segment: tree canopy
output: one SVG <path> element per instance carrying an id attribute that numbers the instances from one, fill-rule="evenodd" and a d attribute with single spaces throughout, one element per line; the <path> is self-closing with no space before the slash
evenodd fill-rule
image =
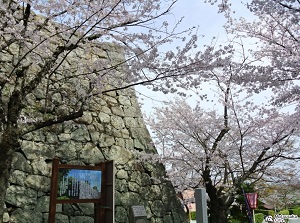
<path id="1" fill-rule="evenodd" d="M 168 168 L 169 175 L 173 182 L 180 190 L 204 186 L 208 192 L 212 222 L 227 222 L 226 218 L 228 209 L 236 197 L 236 193 L 244 183 L 252 184 L 262 179 L 269 181 L 274 180 L 274 176 L 285 178 L 298 168 L 295 161 L 299 159 L 299 123 L 299 102 L 298 98 L 299 78 L 299 1 L 288 0 L 284 1 L 270 1 L 254 0 L 247 3 L 248 9 L 255 15 L 256 19 L 241 18 L 237 19 L 233 16 L 234 1 L 207 1 L 212 4 L 219 2 L 219 12 L 224 14 L 227 21 L 225 26 L 227 33 L 233 37 L 229 44 L 218 49 L 218 58 L 223 59 L 222 66 L 204 71 L 199 71 L 198 84 L 195 91 L 200 91 L 200 86 L 215 84 L 214 90 L 215 98 L 210 94 L 200 94 L 196 105 L 187 104 L 187 99 L 177 99 L 157 108 L 148 123 L 153 131 L 156 145 L 161 154 L 161 158 Z M 206 108 L 203 100 L 215 100 L 214 108 Z M 288 112 L 283 112 L 284 106 L 291 106 Z M 268 100 L 264 99 L 263 93 L 268 93 Z M 249 41 L 254 44 L 246 46 Z"/>
<path id="2" fill-rule="evenodd" d="M 295 103 L 299 102 L 298 94 L 299 90 L 299 35 L 300 25 L 299 23 L 300 5 L 299 1 L 291 0 L 266 0 L 252 0 L 247 5 L 248 9 L 258 18 L 253 21 L 247 21 L 247 18 L 241 18 L 238 20 L 229 19 L 228 23 L 226 27 L 228 32 L 236 35 L 242 38 L 251 38 L 255 44 L 251 46 L 250 53 L 256 60 L 260 62 L 259 66 L 249 67 L 249 71 L 240 76 L 240 83 L 250 86 L 253 90 L 272 89 L 274 96 L 273 101 L 279 105 Z M 231 10 L 229 5 L 226 12 Z"/>
<path id="3" fill-rule="evenodd" d="M 148 124 L 153 131 L 154 142 L 160 154 L 160 159 L 167 167 L 168 175 L 179 191 L 201 187 L 206 188 L 209 198 L 210 217 L 213 222 L 225 222 L 228 210 L 238 195 L 243 183 L 254 184 L 262 179 L 269 180 L 275 175 L 279 177 L 286 176 L 297 167 L 297 161 L 300 157 L 298 148 L 299 130 L 298 117 L 286 113 L 282 113 L 273 107 L 269 108 L 262 104 L 243 97 L 243 92 L 231 82 L 227 82 L 218 82 L 220 96 L 213 110 L 203 107 L 200 98 L 195 107 L 188 104 L 186 99 L 177 99 L 160 108 L 156 108 L 155 113 L 148 119 Z"/>

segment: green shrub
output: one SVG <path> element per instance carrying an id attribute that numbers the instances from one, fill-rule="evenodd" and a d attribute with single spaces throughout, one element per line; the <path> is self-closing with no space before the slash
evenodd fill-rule
<path id="1" fill-rule="evenodd" d="M 299 218 L 300 216 L 300 208 L 298 207 L 299 208 L 290 209 L 290 214 L 293 214 L 298 216 Z"/>
<path id="2" fill-rule="evenodd" d="M 266 216 L 270 216 L 269 215 L 274 217 L 275 213 L 273 210 L 266 210 L 262 209 L 259 209 L 255 210 L 255 213 L 261 213 Z"/>
<path id="3" fill-rule="evenodd" d="M 191 212 L 191 220 L 196 220 L 196 212 L 194 211 L 195 212 Z"/>
<path id="4" fill-rule="evenodd" d="M 255 222 L 258 223 L 262 223 L 264 219 L 264 214 L 262 213 L 256 213 L 255 216 Z"/>
<path id="5" fill-rule="evenodd" d="M 229 223 L 242 223 L 240 220 L 236 219 L 229 219 Z"/>
<path id="6" fill-rule="evenodd" d="M 284 210 L 279 211 L 278 214 L 287 215 L 289 215 L 289 210 L 284 209 Z"/>

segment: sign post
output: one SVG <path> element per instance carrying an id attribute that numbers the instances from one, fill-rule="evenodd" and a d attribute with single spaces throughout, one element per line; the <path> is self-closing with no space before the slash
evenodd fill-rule
<path id="1" fill-rule="evenodd" d="M 195 189 L 195 193 L 196 211 L 196 215 L 197 223 L 208 223 L 207 210 L 207 205 L 206 190 L 203 188 L 197 188 L 199 189 Z"/>
<path id="2" fill-rule="evenodd" d="M 114 222 L 114 166 L 113 161 L 105 162 L 95 166 L 86 166 L 78 165 L 60 164 L 58 159 L 54 157 L 52 165 L 51 192 L 50 196 L 49 215 L 48 223 L 55 223 L 56 204 L 62 203 L 95 203 L 94 223 L 105 222 Z"/>

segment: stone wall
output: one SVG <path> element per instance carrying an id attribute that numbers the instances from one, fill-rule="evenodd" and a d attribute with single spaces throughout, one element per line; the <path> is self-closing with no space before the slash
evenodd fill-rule
<path id="1" fill-rule="evenodd" d="M 88 109 L 81 118 L 25 134 L 21 141 L 21 148 L 15 154 L 11 176 L 6 198 L 6 210 L 4 222 L 30 223 L 46 223 L 48 218 L 51 169 L 53 157 L 58 157 L 62 162 L 86 165 L 93 165 L 108 160 L 115 160 L 115 223 L 128 223 L 130 208 L 134 205 L 143 205 L 146 209 L 148 222 L 163 223 L 176 223 L 187 222 L 185 214 L 170 182 L 165 179 L 165 170 L 163 165 L 139 161 L 135 151 L 143 151 L 149 153 L 157 153 L 152 145 L 150 136 L 144 123 L 135 93 L 131 88 L 127 90 L 112 92 L 93 98 Z M 69 223 L 93 223 L 93 204 L 57 204 L 56 222 Z M 43 92 L 38 90 L 27 98 L 28 103 L 33 106 L 44 97 Z M 63 104 L 59 95 L 54 95 L 52 99 L 53 106 L 55 106 L 55 101 L 59 104 Z"/>

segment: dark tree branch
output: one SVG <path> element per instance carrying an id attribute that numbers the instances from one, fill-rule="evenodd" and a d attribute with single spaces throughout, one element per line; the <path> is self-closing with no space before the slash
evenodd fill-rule
<path id="1" fill-rule="evenodd" d="M 299 8 L 295 8 L 289 5 L 279 2 L 279 4 L 285 8 L 289 9 L 290 10 L 297 11 L 295 12 L 300 12 L 300 9 Z"/>
<path id="2" fill-rule="evenodd" d="M 264 157 L 267 152 L 271 149 L 271 147 L 267 147 L 263 149 L 258 157 L 253 163 L 250 169 L 245 173 L 244 177 L 246 177 L 250 175 L 255 172 L 256 172 L 257 169 L 259 164 L 266 161 L 267 160 L 273 158 L 275 160 L 278 158 L 273 156 Z M 281 142 L 290 136 L 294 131 L 294 129 L 287 134 L 279 138 L 278 138 L 272 142 L 272 146 L 277 144 Z"/>
<path id="3" fill-rule="evenodd" d="M 37 130 L 45 127 L 52 126 L 52 125 L 62 123 L 68 121 L 73 120 L 82 116 L 83 114 L 83 110 L 82 108 L 79 110 L 69 114 L 56 117 L 52 119 L 47 120 L 42 122 L 39 122 L 31 124 L 32 126 L 19 134 L 22 136 L 26 134 Z"/>

